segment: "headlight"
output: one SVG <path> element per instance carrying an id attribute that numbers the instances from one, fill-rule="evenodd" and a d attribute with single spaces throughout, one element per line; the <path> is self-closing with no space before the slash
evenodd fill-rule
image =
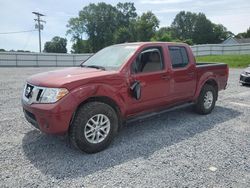
<path id="1" fill-rule="evenodd" d="M 42 94 L 40 99 L 40 103 L 54 103 L 61 99 L 62 98 L 69 93 L 67 89 L 63 88 L 45 88 L 45 89 Z"/>

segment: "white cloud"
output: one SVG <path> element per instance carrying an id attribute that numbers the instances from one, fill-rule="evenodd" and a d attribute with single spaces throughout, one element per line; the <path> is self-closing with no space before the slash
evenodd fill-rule
<path id="1" fill-rule="evenodd" d="M 244 13 L 242 14 L 237 14 L 235 15 L 227 14 L 219 16 L 215 16 L 213 15 L 209 16 L 209 19 L 211 19 L 211 21 L 216 23 L 220 23 L 227 27 L 228 30 L 234 32 L 232 33 L 236 34 L 240 32 L 244 32 L 250 27 L 249 20 L 247 19 L 241 19 L 244 17 L 248 18 L 249 16 L 250 18 L 250 13 Z"/>

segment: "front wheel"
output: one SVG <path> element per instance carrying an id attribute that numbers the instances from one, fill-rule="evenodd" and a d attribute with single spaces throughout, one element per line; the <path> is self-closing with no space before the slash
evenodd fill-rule
<path id="1" fill-rule="evenodd" d="M 217 91 L 216 90 L 213 86 L 209 85 L 205 84 L 207 85 L 204 85 L 200 93 L 197 103 L 195 105 L 195 109 L 197 113 L 202 114 L 207 114 L 211 113 L 211 112 L 214 108 L 216 100 Z"/>
<path id="2" fill-rule="evenodd" d="M 95 153 L 100 151 L 106 148 L 110 144 L 114 137 L 118 127 L 118 118 L 116 113 L 112 107 L 104 103 L 98 102 L 90 102 L 80 107 L 76 114 L 76 115 L 70 128 L 69 136 L 71 141 L 74 146 L 87 153 Z"/>

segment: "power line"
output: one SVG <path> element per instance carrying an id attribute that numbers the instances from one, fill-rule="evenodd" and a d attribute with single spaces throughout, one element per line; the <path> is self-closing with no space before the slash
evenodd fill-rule
<path id="1" fill-rule="evenodd" d="M 33 32 L 30 32 L 27 37 L 26 40 L 25 44 L 23 48 L 23 50 L 25 50 L 30 41 L 30 40 L 32 33 Z"/>
<path id="2" fill-rule="evenodd" d="M 0 33 L 1 34 L 14 34 L 23 33 L 37 31 L 35 30 L 26 30 L 24 31 L 20 31 L 6 32 Z"/>

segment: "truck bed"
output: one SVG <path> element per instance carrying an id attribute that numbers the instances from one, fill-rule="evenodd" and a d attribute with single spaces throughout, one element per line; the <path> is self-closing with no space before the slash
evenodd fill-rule
<path id="1" fill-rule="evenodd" d="M 228 71 L 228 65 L 224 63 L 219 63 L 203 62 L 199 62 L 197 63 L 196 64 L 197 74 L 198 80 L 204 75 L 212 75 L 217 78 L 216 79 L 218 83 L 218 89 L 220 90 L 225 89 L 227 81 Z"/>

